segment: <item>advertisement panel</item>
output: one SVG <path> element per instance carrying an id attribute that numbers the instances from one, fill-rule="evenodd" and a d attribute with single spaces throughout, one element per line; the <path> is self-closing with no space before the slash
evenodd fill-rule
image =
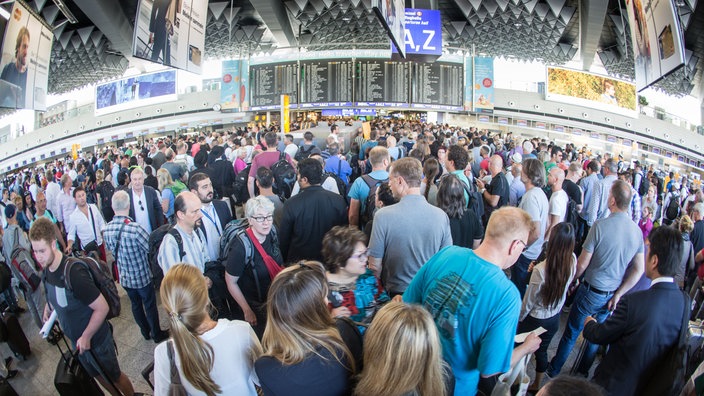
<path id="1" fill-rule="evenodd" d="M 242 59 L 240 60 L 226 60 L 222 62 L 221 97 L 220 103 L 222 111 L 247 111 L 249 106 L 248 93 L 248 74 L 249 66 L 247 60 Z"/>
<path id="2" fill-rule="evenodd" d="M 136 17 L 133 42 L 133 56 L 200 74 L 205 42 L 205 28 L 208 4 L 208 0 L 140 0 Z"/>
<path id="3" fill-rule="evenodd" d="M 554 67 L 547 67 L 547 76 L 546 99 L 583 106 L 632 117 L 637 117 L 636 104 L 636 89 L 635 84 L 590 73 Z"/>
<path id="4" fill-rule="evenodd" d="M 177 100 L 176 70 L 168 70 L 160 72 L 145 74 L 118 80 L 102 84 L 96 85 L 95 116 L 147 105 Z"/>
<path id="5" fill-rule="evenodd" d="M 482 112 L 493 113 L 494 105 L 494 81 L 493 58 L 487 57 L 475 57 L 473 60 L 474 79 L 469 81 L 474 81 L 473 92 L 473 112 Z"/>
<path id="6" fill-rule="evenodd" d="M 373 0 L 373 7 L 380 21 L 390 37 L 392 44 L 401 56 L 405 58 L 405 42 L 404 38 L 405 32 L 405 0 Z"/>
<path id="7" fill-rule="evenodd" d="M 473 68 L 473 58 L 469 57 L 465 57 L 464 60 L 465 67 L 464 90 L 464 98 L 463 102 L 465 111 L 473 111 L 473 106 L 472 104 L 473 100 L 473 83 L 474 79 Z"/>
<path id="8" fill-rule="evenodd" d="M 675 10 L 673 1 L 653 0 L 627 0 L 626 5 L 634 52 L 636 84 L 639 91 L 645 88 L 681 66 L 684 62 L 683 42 L 680 31 L 679 20 Z"/>
<path id="9" fill-rule="evenodd" d="M 53 36 L 52 30 L 41 20 L 34 16 L 22 2 L 16 0 L 5 32 L 0 61 L 0 107 L 15 108 L 22 108 L 46 111 L 46 99 L 48 84 L 48 75 Z"/>
<path id="10" fill-rule="evenodd" d="M 438 57 L 442 55 L 442 30 L 441 15 L 439 10 L 434 10 L 407 8 L 405 10 L 405 28 L 404 41 L 406 57 L 412 59 L 417 55 L 429 55 Z M 392 52 L 397 53 L 396 47 L 392 46 Z"/>

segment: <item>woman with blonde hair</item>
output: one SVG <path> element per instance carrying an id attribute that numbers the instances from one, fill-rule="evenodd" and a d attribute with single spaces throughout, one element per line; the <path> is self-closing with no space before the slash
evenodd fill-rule
<path id="1" fill-rule="evenodd" d="M 365 366 L 354 394 L 361 396 L 402 396 L 409 395 L 432 396 L 442 396 L 453 393 L 455 385 L 449 370 L 443 363 L 440 341 L 434 321 L 428 312 L 421 306 L 408 304 L 401 302 L 391 302 L 383 307 L 377 314 L 365 335 L 364 350 Z"/>
<path id="2" fill-rule="evenodd" d="M 198 268 L 187 264 L 177 264 L 167 272 L 161 284 L 160 297 L 169 318 L 171 338 L 157 346 L 154 352 L 154 362 L 155 395 L 169 395 L 172 365 L 177 369 L 180 380 L 188 395 L 257 395 L 255 385 L 258 381 L 252 365 L 261 352 L 261 347 L 252 329 L 246 322 L 221 319 L 217 322 L 212 320 L 209 315 L 210 305 L 206 280 Z"/>
<path id="3" fill-rule="evenodd" d="M 302 261 L 292 265 L 278 274 L 271 284 L 268 297 L 267 312 L 268 319 L 262 342 L 264 353 L 255 363 L 255 368 L 265 395 L 269 396 L 284 395 L 288 396 L 305 395 L 328 396 L 349 395 L 353 387 L 353 377 L 358 364 L 350 350 L 361 350 L 361 345 L 354 344 L 352 339 L 345 341 L 328 310 L 326 299 L 328 288 L 324 269 L 321 263 L 314 261 Z"/>
<path id="4" fill-rule="evenodd" d="M 161 191 L 161 204 L 163 212 L 167 219 L 171 220 L 174 214 L 174 204 L 176 195 L 174 193 L 174 188 L 176 185 L 167 169 L 162 168 L 157 171 L 158 190 Z"/>

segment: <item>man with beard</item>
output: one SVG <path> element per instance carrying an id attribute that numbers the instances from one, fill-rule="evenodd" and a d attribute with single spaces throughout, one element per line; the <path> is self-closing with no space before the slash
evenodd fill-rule
<path id="1" fill-rule="evenodd" d="M 184 191 L 177 196 L 174 203 L 174 209 L 176 224 L 164 237 L 159 249 L 158 262 L 164 273 L 177 263 L 186 263 L 197 267 L 204 273 L 206 262 L 211 260 L 205 243 L 205 239 L 199 229 L 201 227 L 203 214 L 201 210 L 202 204 L 197 195 L 189 191 Z M 208 287 L 213 283 L 208 279 Z M 180 244 L 178 240 L 176 235 L 180 236 Z"/>
<path id="2" fill-rule="evenodd" d="M 2 70 L 0 77 L 1 79 L 19 87 L 15 104 L 17 108 L 25 108 L 25 96 L 27 80 L 27 71 L 28 61 L 27 57 L 30 39 L 30 34 L 28 29 L 22 26 L 19 31 L 16 39 L 15 56 L 13 62 L 7 64 Z"/>
<path id="3" fill-rule="evenodd" d="M 202 204 L 201 211 L 203 216 L 201 221 L 200 230 L 205 237 L 204 241 L 211 259 L 215 259 L 219 257 L 220 253 L 220 238 L 226 226 L 232 218 L 227 203 L 219 200 L 213 200 L 213 186 L 210 178 L 205 173 L 198 173 L 193 176 L 189 182 L 189 188 L 191 192 L 197 195 Z"/>

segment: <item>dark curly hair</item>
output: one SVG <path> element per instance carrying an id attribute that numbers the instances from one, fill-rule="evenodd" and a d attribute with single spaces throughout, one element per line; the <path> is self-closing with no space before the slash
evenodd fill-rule
<path id="1" fill-rule="evenodd" d="M 337 273 L 339 269 L 345 267 L 348 259 L 353 255 L 355 247 L 358 242 L 362 243 L 366 245 L 367 240 L 366 236 L 362 231 L 355 227 L 349 226 L 335 226 L 328 232 L 325 235 L 322 242 L 322 249 L 323 261 L 325 269 L 331 273 Z"/>

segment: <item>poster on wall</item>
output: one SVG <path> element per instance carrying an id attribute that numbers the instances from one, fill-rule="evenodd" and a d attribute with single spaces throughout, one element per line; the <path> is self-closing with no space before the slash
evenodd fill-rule
<path id="1" fill-rule="evenodd" d="M 150 73 L 121 79 L 97 85 L 95 89 L 95 115 L 100 115 L 153 104 L 177 100 L 176 70 L 168 70 L 160 72 Z"/>
<path id="2" fill-rule="evenodd" d="M 222 111 L 245 111 L 249 109 L 249 93 L 248 89 L 249 73 L 249 62 L 245 59 L 229 60 L 222 61 L 221 97 L 220 102 Z"/>
<path id="3" fill-rule="evenodd" d="M 682 38 L 680 33 L 679 18 L 674 7 L 674 1 L 656 0 L 627 0 L 626 5 L 634 52 L 636 84 L 639 91 L 647 87 L 681 66 L 684 62 L 684 52 Z"/>
<path id="4" fill-rule="evenodd" d="M 473 90 L 473 112 L 482 112 L 493 113 L 494 105 L 494 79 L 493 58 L 487 57 L 475 57 L 473 60 L 474 79 L 469 81 L 474 81 Z"/>
<path id="5" fill-rule="evenodd" d="M 392 43 L 392 48 L 394 46 L 403 59 L 406 53 L 405 48 L 405 0 L 374 0 L 372 3 L 373 8 L 387 33 Z"/>
<path id="6" fill-rule="evenodd" d="M 0 61 L 0 107 L 13 108 L 22 108 L 46 111 L 46 100 L 48 84 L 48 75 L 53 36 L 52 30 L 41 20 L 31 13 L 27 7 L 20 1 L 15 1 L 5 32 Z"/>
<path id="7" fill-rule="evenodd" d="M 132 49 L 134 56 L 154 62 L 200 74 L 204 52 L 205 38 L 205 28 L 208 4 L 208 0 L 140 0 L 136 17 Z"/>
<path id="8" fill-rule="evenodd" d="M 590 73 L 554 67 L 547 67 L 547 75 L 546 100 L 550 100 L 598 109 L 631 117 L 637 117 L 636 104 L 636 88 L 634 84 L 619 80 Z"/>

